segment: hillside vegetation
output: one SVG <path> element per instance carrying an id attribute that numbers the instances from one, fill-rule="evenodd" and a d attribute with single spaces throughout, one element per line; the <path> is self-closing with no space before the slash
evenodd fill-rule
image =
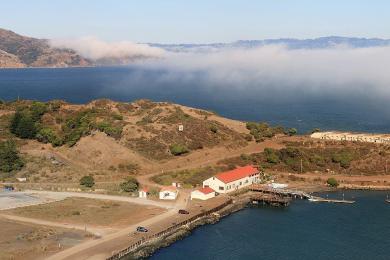
<path id="1" fill-rule="evenodd" d="M 92 174 L 97 181 L 104 180 L 107 176 L 114 175 L 124 179 L 129 174 L 136 174 L 160 162 L 167 162 L 178 157 L 182 157 L 197 151 L 222 147 L 233 149 L 244 147 L 248 144 L 248 132 L 244 123 L 221 118 L 209 112 L 185 107 L 169 103 L 157 103 L 146 100 L 141 100 L 131 103 L 120 103 L 109 100 L 97 100 L 85 105 L 76 105 L 57 100 L 42 102 L 23 100 L 22 101 L 4 102 L 0 104 L 0 140 L 7 140 L 14 139 L 24 158 L 26 168 L 22 170 L 19 175 L 31 177 L 38 181 L 52 181 L 56 180 L 69 181 L 78 181 L 81 176 Z M 15 173 L 20 167 L 11 170 Z"/>
<path id="2" fill-rule="evenodd" d="M 239 165 L 254 164 L 265 170 L 274 170 L 284 172 L 300 173 L 313 172 L 339 173 L 357 175 L 368 175 L 389 174 L 386 164 L 388 159 L 390 159 L 390 146 L 380 146 L 368 143 L 350 142 L 336 142 L 330 141 L 326 142 L 317 140 L 311 140 L 304 142 L 286 142 L 286 148 L 278 150 L 267 148 L 262 153 L 244 154 L 238 157 L 230 158 L 219 162 L 220 165 L 228 165 L 232 167 Z"/>

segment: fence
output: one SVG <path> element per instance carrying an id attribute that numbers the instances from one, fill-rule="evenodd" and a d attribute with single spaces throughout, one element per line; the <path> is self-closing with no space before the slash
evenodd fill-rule
<path id="1" fill-rule="evenodd" d="M 146 243 L 150 242 L 153 240 L 164 236 L 183 226 L 187 225 L 203 217 L 211 214 L 222 209 L 233 202 L 230 198 L 229 200 L 222 204 L 214 208 L 196 215 L 180 223 L 174 225 L 164 230 L 153 235 L 148 236 L 147 238 L 143 238 L 124 249 L 112 255 L 111 257 L 107 258 L 107 260 L 116 260 L 121 258 L 125 256 L 131 252 L 136 250 L 138 248 Z"/>

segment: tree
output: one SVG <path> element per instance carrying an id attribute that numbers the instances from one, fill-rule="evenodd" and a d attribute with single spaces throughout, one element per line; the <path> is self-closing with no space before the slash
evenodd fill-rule
<path id="1" fill-rule="evenodd" d="M 125 191 L 126 192 L 133 192 L 137 191 L 139 187 L 139 183 L 136 178 L 132 177 L 128 177 L 125 182 L 121 183 L 120 186 L 121 190 Z"/>
<path id="2" fill-rule="evenodd" d="M 332 187 L 338 187 L 339 185 L 338 181 L 334 178 L 328 178 L 327 180 L 327 184 Z"/>
<path id="3" fill-rule="evenodd" d="M 11 121 L 10 129 L 12 133 L 21 138 L 28 139 L 33 139 L 35 136 L 37 131 L 36 124 L 32 117 L 28 112 L 24 111 L 17 111 L 14 115 Z"/>
<path id="4" fill-rule="evenodd" d="M 16 170 L 20 170 L 24 165 L 23 160 L 19 157 L 19 153 L 16 147 L 16 146 L 15 142 L 11 140 L 7 140 L 7 141 L 0 142 L 0 171 L 5 172 L 10 172 Z"/>
<path id="5" fill-rule="evenodd" d="M 94 180 L 93 176 L 89 175 L 87 176 L 83 176 L 80 180 L 80 185 L 90 188 L 94 186 L 95 183 Z"/>

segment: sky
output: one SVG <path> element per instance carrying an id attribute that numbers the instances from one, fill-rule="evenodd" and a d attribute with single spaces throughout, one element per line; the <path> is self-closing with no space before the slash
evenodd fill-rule
<path id="1" fill-rule="evenodd" d="M 241 40 L 280 38 L 311 38 L 334 35 L 344 36 L 390 38 L 390 1 L 386 0 L 136 0 L 1 0 L 0 9 L 0 27 L 12 30 L 18 33 L 35 37 L 52 39 L 63 38 L 75 38 L 93 36 L 106 41 L 120 41 L 125 40 L 144 43 L 196 43 L 229 42 Z"/>

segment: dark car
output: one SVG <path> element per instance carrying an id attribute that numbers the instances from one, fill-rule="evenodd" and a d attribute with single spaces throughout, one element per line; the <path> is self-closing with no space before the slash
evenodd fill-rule
<path id="1" fill-rule="evenodd" d="M 181 209 L 177 212 L 180 214 L 189 214 L 189 212 L 183 209 Z"/>
<path id="2" fill-rule="evenodd" d="M 141 226 L 137 227 L 136 231 L 137 229 L 137 232 L 149 232 L 147 231 L 149 230 L 144 227 Z"/>

